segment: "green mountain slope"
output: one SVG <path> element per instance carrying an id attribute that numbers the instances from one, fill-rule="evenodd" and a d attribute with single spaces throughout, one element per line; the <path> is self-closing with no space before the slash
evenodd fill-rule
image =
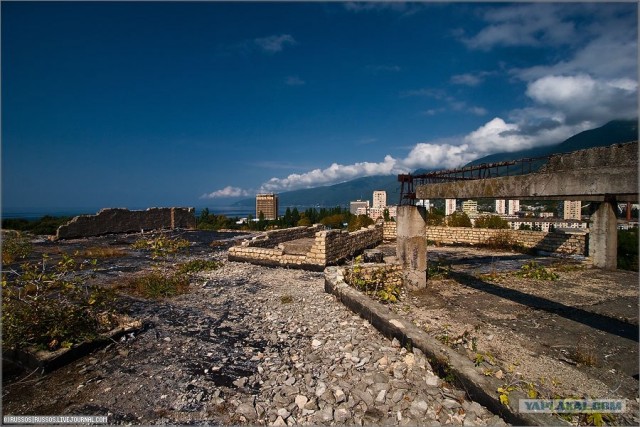
<path id="1" fill-rule="evenodd" d="M 334 185 L 279 193 L 281 207 L 294 206 L 304 207 L 317 206 L 331 207 L 338 206 L 347 207 L 350 201 L 360 199 L 372 201 L 372 194 L 374 190 L 385 190 L 387 194 L 387 204 L 397 204 L 400 197 L 400 185 L 397 181 L 397 176 L 374 176 L 361 178 Z M 569 138 L 563 142 L 555 145 L 530 149 L 509 153 L 497 153 L 473 161 L 467 165 L 498 162 L 526 158 L 547 156 L 555 153 L 559 153 L 638 140 L 638 120 L 615 120 L 595 129 L 585 131 Z M 235 206 L 255 206 L 255 199 L 251 198 L 236 202 Z M 425 170 L 420 170 L 415 173 L 425 173 Z"/>

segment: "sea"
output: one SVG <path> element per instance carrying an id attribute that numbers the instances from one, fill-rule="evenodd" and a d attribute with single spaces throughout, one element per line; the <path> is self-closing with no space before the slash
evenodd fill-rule
<path id="1" fill-rule="evenodd" d="M 13 209 L 2 207 L 2 219 L 19 218 L 30 220 L 36 220 L 48 215 L 49 216 L 58 217 L 62 216 L 73 217 L 80 215 L 94 215 L 105 207 L 73 208 L 33 208 Z M 253 207 L 233 206 L 227 206 L 207 207 L 206 206 L 197 208 L 195 213 L 197 217 L 205 207 L 209 209 L 210 214 L 220 215 L 224 215 L 231 218 L 239 217 L 240 218 L 246 218 L 250 214 L 255 216 L 255 210 Z M 125 207 L 131 210 L 144 210 L 150 207 Z"/>

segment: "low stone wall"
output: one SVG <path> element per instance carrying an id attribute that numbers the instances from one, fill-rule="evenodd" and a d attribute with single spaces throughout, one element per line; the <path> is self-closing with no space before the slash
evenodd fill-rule
<path id="1" fill-rule="evenodd" d="M 194 229 L 196 225 L 195 213 L 194 208 L 150 208 L 146 210 L 138 210 L 132 211 L 121 208 L 109 208 L 100 210 L 96 215 L 84 215 L 76 217 L 66 224 L 59 227 L 55 239 L 67 239 L 98 236 L 106 234 L 134 232 L 144 230 L 172 229 L 179 228 Z"/>
<path id="2" fill-rule="evenodd" d="M 261 265 L 308 269 L 322 272 L 327 265 L 334 265 L 382 242 L 383 234 L 382 226 L 369 226 L 369 228 L 349 233 L 345 231 L 333 230 L 317 231 L 318 227 L 313 227 L 298 227 L 286 230 L 278 230 L 266 233 L 266 236 L 250 241 L 244 241 L 239 245 L 230 248 L 228 254 L 229 261 L 248 262 Z M 309 237 L 309 233 L 313 233 L 314 239 L 308 252 L 304 254 L 286 254 L 282 242 Z M 268 240 L 270 247 L 265 247 Z M 282 240 L 287 235 L 288 239 Z M 275 237 L 271 238 L 272 233 Z"/>
<path id="3" fill-rule="evenodd" d="M 288 241 L 304 238 L 309 238 L 314 236 L 319 231 L 320 227 L 318 224 L 311 227 L 295 227 L 286 229 L 270 231 L 255 237 L 243 245 L 251 247 L 273 248 L 279 244 Z"/>
<path id="4" fill-rule="evenodd" d="M 556 231 L 547 233 L 537 231 L 486 229 L 459 227 L 439 227 L 429 226 L 426 232 L 428 241 L 433 241 L 439 244 L 466 244 L 477 245 L 486 244 L 494 240 L 510 241 L 521 245 L 526 248 L 530 248 L 555 253 L 587 255 L 586 246 L 587 234 L 582 232 L 568 232 Z"/>
<path id="5" fill-rule="evenodd" d="M 383 238 L 386 242 L 387 241 L 395 240 L 397 236 L 397 229 L 396 222 L 394 221 L 383 222 Z"/>

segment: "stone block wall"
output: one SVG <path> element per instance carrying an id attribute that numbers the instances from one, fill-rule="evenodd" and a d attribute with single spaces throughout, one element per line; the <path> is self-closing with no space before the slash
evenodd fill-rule
<path id="1" fill-rule="evenodd" d="M 313 237 L 319 229 L 320 225 L 315 225 L 311 227 L 295 227 L 286 229 L 270 231 L 255 237 L 250 241 L 244 241 L 242 245 L 251 247 L 272 248 L 283 242 L 304 238 Z"/>
<path id="2" fill-rule="evenodd" d="M 318 231 L 318 227 L 298 227 L 291 229 L 277 231 L 286 233 L 278 233 L 276 239 L 271 239 L 270 234 L 276 231 L 268 232 L 266 238 L 249 241 L 245 241 L 240 244 L 229 249 L 228 257 L 229 261 L 249 262 L 261 265 L 289 267 L 321 271 L 328 265 L 334 265 L 369 248 L 373 247 L 382 242 L 382 226 L 374 226 L 351 233 L 345 231 L 333 230 Z M 309 233 L 313 233 L 314 239 L 308 252 L 302 255 L 294 254 L 285 254 L 283 247 L 279 244 L 289 240 L 293 240 L 308 237 Z M 270 247 L 264 247 L 266 241 L 270 241 Z M 290 237 L 284 240 L 284 236 Z"/>
<path id="3" fill-rule="evenodd" d="M 548 232 L 516 230 L 504 230 L 455 227 L 435 227 L 427 227 L 426 235 L 428 240 L 441 244 L 464 244 L 479 245 L 488 243 L 493 239 L 506 239 L 519 244 L 526 248 L 531 248 L 548 252 L 571 254 L 586 255 L 586 248 L 587 234 L 579 232 L 574 233 L 557 231 L 546 233 Z"/>
<path id="4" fill-rule="evenodd" d="M 109 208 L 100 210 L 96 215 L 82 215 L 74 218 L 66 224 L 59 227 L 55 239 L 69 239 L 96 236 L 115 233 L 138 232 L 142 230 L 152 230 L 181 228 L 192 229 L 196 228 L 195 208 L 150 208 L 146 210 L 136 210 L 132 211 L 122 208 Z"/>
<path id="5" fill-rule="evenodd" d="M 395 240 L 397 236 L 397 223 L 394 221 L 383 222 L 383 237 L 384 241 L 386 241 Z"/>

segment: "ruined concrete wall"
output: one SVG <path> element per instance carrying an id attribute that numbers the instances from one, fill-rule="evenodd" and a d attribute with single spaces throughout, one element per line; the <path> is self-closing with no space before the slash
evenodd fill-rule
<path id="1" fill-rule="evenodd" d="M 300 268 L 321 271 L 328 265 L 333 265 L 366 249 L 373 247 L 382 242 L 382 226 L 374 226 L 351 233 L 345 231 L 333 230 L 317 231 L 318 227 L 297 227 L 293 229 L 278 230 L 277 237 L 272 240 L 270 235 L 276 231 L 268 232 L 266 237 L 252 241 L 245 241 L 240 244 L 229 249 L 228 258 L 231 261 L 248 262 L 261 265 Z M 309 251 L 305 254 L 284 254 L 284 248 L 279 244 L 286 241 L 309 237 L 310 232 L 314 239 Z M 264 247 L 266 241 L 270 242 L 271 247 Z M 282 240 L 287 235 L 288 239 Z"/>
<path id="2" fill-rule="evenodd" d="M 243 242 L 242 245 L 249 247 L 273 248 L 279 244 L 288 241 L 304 238 L 313 237 L 320 228 L 318 224 L 311 227 L 295 227 L 286 229 L 269 231 L 253 238 L 252 240 Z"/>
<path id="3" fill-rule="evenodd" d="M 428 240 L 441 244 L 466 244 L 479 245 L 489 243 L 492 239 L 499 240 L 508 240 L 521 245 L 526 248 L 531 248 L 548 252 L 586 255 L 586 248 L 587 234 L 579 232 L 566 232 L 556 231 L 547 233 L 536 231 L 512 230 L 485 229 L 458 227 L 434 227 L 427 227 L 426 235 Z"/>
<path id="4" fill-rule="evenodd" d="M 66 224 L 59 227 L 55 239 L 67 239 L 97 236 L 107 234 L 133 232 L 144 230 L 151 230 L 180 228 L 195 229 L 196 223 L 194 208 L 152 208 L 145 210 L 132 211 L 121 208 L 107 208 L 100 211 L 95 215 L 84 215 L 76 217 Z"/>

